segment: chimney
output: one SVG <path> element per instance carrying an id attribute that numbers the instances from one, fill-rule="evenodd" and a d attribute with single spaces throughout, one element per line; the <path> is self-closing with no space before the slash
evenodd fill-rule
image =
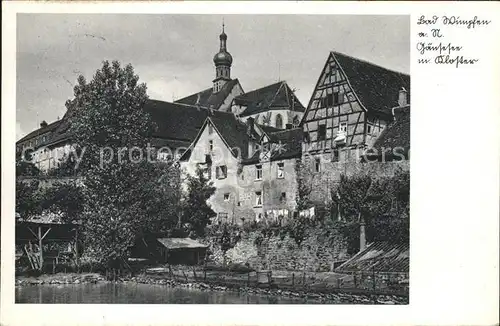
<path id="1" fill-rule="evenodd" d="M 398 103 L 399 107 L 402 107 L 407 105 L 408 103 L 407 94 L 407 90 L 403 87 L 399 90 Z"/>
<path id="2" fill-rule="evenodd" d="M 292 126 L 294 125 L 290 124 L 286 124 L 286 129 L 292 129 Z"/>
<path id="3" fill-rule="evenodd" d="M 254 118 L 250 117 L 249 117 L 246 122 L 247 124 L 247 133 L 250 137 L 252 135 L 254 128 Z"/>
<path id="4" fill-rule="evenodd" d="M 360 225 L 360 247 L 359 251 L 361 252 L 362 251 L 366 248 L 366 241 L 365 224 L 364 219 L 361 218 Z"/>
<path id="5" fill-rule="evenodd" d="M 40 123 L 40 127 L 42 128 L 46 128 L 48 125 L 46 121 L 44 120 Z"/>

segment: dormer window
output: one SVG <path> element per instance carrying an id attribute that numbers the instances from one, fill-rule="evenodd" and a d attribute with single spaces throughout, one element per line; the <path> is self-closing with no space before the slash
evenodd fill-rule
<path id="1" fill-rule="evenodd" d="M 213 150 L 213 140 L 209 140 L 208 143 L 208 148 L 209 152 L 212 152 Z"/>

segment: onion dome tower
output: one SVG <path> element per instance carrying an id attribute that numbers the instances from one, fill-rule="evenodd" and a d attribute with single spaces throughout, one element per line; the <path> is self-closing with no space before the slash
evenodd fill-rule
<path id="1" fill-rule="evenodd" d="M 232 62 L 233 60 L 231 54 L 227 50 L 226 44 L 227 36 L 224 31 L 225 26 L 223 22 L 222 27 L 222 32 L 219 37 L 220 39 L 220 48 L 219 52 L 215 55 L 213 59 L 216 69 L 216 77 L 213 81 L 213 93 L 217 93 L 221 90 L 225 83 L 231 80 L 230 73 Z"/>

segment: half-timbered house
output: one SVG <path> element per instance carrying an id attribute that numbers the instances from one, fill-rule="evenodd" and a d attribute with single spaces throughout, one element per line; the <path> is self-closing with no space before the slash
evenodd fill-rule
<path id="1" fill-rule="evenodd" d="M 408 91 L 410 87 L 410 76 L 397 72 L 336 52 L 331 52 L 317 82 L 302 122 L 305 140 L 303 146 L 303 152 L 312 155 L 329 153 L 332 160 L 347 160 L 355 157 L 364 151 L 352 151 L 352 149 L 364 149 L 370 147 L 384 129 L 393 119 L 392 108 L 399 106 L 399 101 L 407 101 Z"/>

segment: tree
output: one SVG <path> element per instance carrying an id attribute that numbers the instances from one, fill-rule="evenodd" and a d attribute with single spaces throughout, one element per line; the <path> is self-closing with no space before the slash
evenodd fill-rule
<path id="1" fill-rule="evenodd" d="M 69 223 L 79 218 L 84 206 L 84 200 L 82 186 L 75 181 L 71 181 L 67 182 L 56 182 L 44 190 L 41 196 L 42 198 L 40 205 L 42 210 L 54 213 L 59 214 L 64 222 Z"/>
<path id="2" fill-rule="evenodd" d="M 157 127 L 143 108 L 147 100 L 146 85 L 141 84 L 131 65 L 122 68 L 116 60 L 111 64 L 105 60 L 101 69 L 98 70 L 91 81 L 87 83 L 84 77 L 80 76 L 74 90 L 74 99 L 67 102 L 68 116 L 71 122 L 70 132 L 74 137 L 75 147 L 82 153 L 78 171 L 83 178 L 84 185 L 82 189 L 84 204 L 82 215 L 85 247 L 87 255 L 94 260 L 112 268 L 121 267 L 134 243 L 147 232 L 168 227 L 176 218 L 172 208 L 176 203 L 175 198 L 178 188 L 170 173 L 178 168 L 168 164 L 159 164 L 156 160 L 156 151 L 148 145 Z"/>
<path id="3" fill-rule="evenodd" d="M 23 159 L 19 156 L 17 157 L 16 158 L 16 177 L 23 176 L 38 176 L 42 175 L 42 172 L 29 160 Z"/>
<path id="4" fill-rule="evenodd" d="M 207 202 L 207 201 L 215 192 L 215 188 L 210 180 L 205 175 L 204 170 L 198 167 L 194 176 L 188 174 L 187 181 L 187 194 L 184 201 L 182 219 L 182 223 L 189 223 L 191 229 L 195 234 L 197 236 L 203 236 L 205 232 L 205 227 L 210 224 L 211 219 L 215 217 L 216 213 L 211 209 Z"/>
<path id="5" fill-rule="evenodd" d="M 391 177 L 372 178 L 367 175 L 357 175 L 350 177 L 341 174 L 339 185 L 332 193 L 332 212 L 340 206 L 342 221 L 334 221 L 333 225 L 343 234 L 348 244 L 348 252 L 353 253 L 359 250 L 359 226 L 362 221 L 366 224 L 366 231 L 367 241 L 388 241 L 400 243 L 407 243 L 409 239 L 409 172 L 398 171 Z"/>
<path id="6" fill-rule="evenodd" d="M 16 180 L 16 213 L 23 219 L 27 219 L 41 212 L 40 205 L 41 199 L 41 195 L 39 189 L 39 182 L 36 180 Z"/>
<path id="7" fill-rule="evenodd" d="M 299 211 L 310 208 L 312 204 L 310 197 L 313 187 L 313 180 L 314 176 L 312 172 L 310 167 L 304 162 L 300 159 L 298 159 L 295 164 L 295 168 L 297 183 L 297 187 L 296 198 L 297 208 Z"/>

